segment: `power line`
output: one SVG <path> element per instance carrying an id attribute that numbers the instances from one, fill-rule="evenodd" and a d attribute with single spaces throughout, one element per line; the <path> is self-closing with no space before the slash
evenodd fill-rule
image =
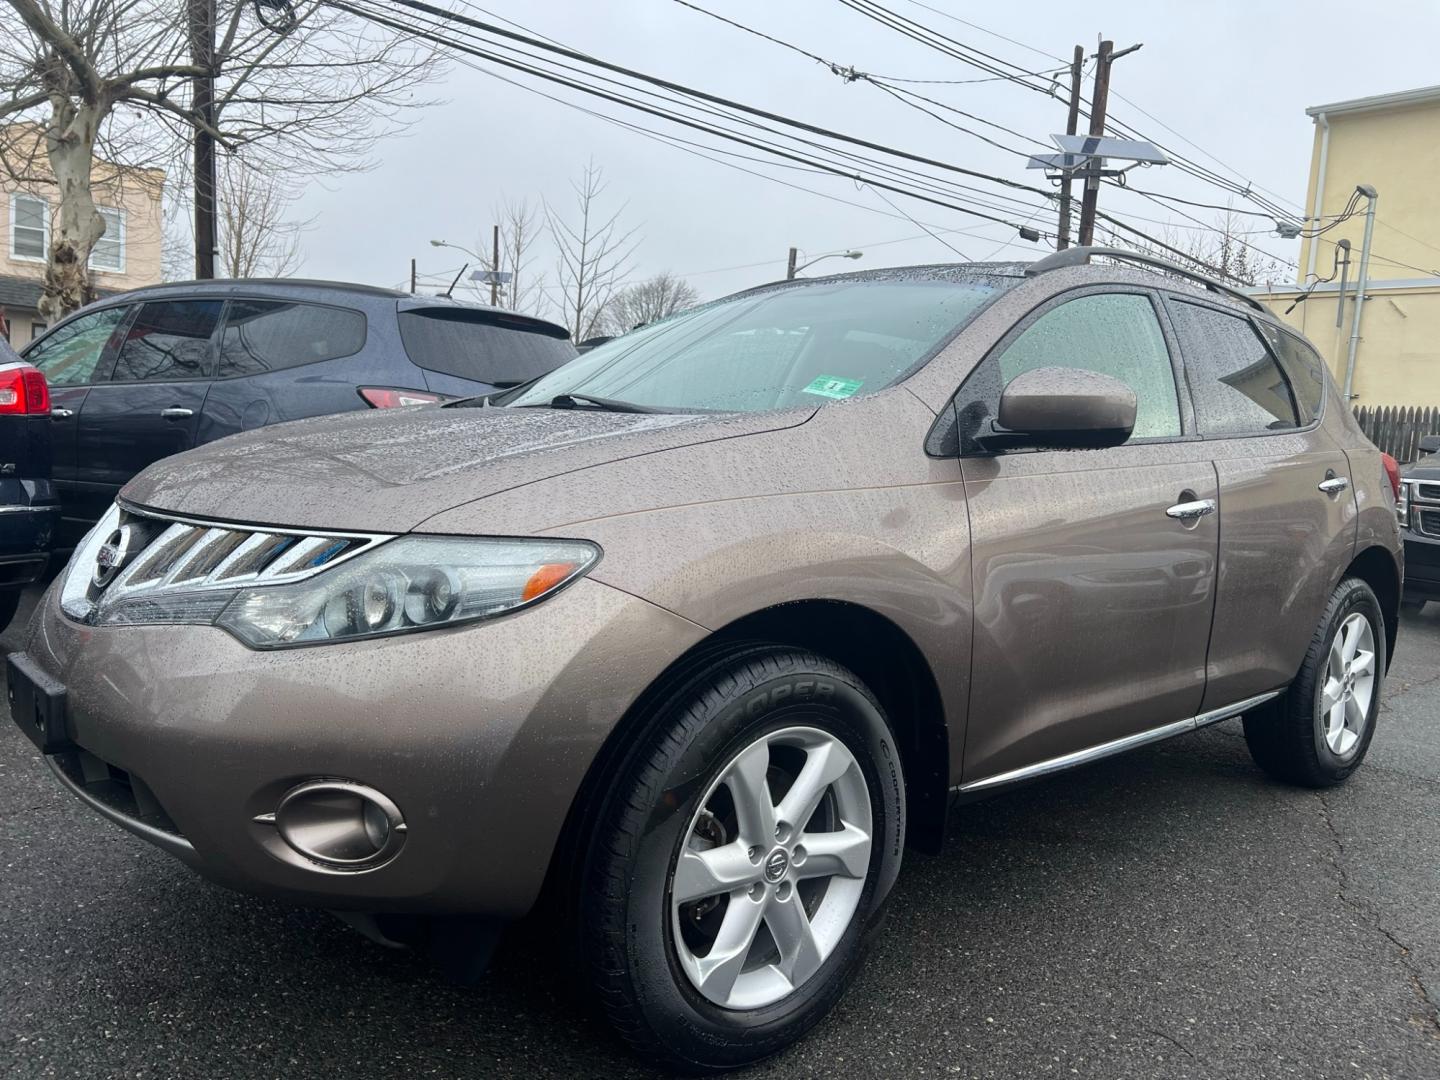
<path id="1" fill-rule="evenodd" d="M 957 203 L 966 200 L 951 193 L 935 197 L 937 178 L 906 167 L 913 177 L 886 183 L 845 166 L 755 140 L 737 132 L 635 100 L 534 65 L 541 58 L 523 53 L 528 62 L 462 43 L 445 34 L 437 33 L 434 23 L 416 26 L 342 0 L 330 0 L 331 5 L 384 25 L 554 83 L 756 149 L 815 170 L 849 178 L 856 183 L 911 197 L 1018 230 L 1020 226 L 1013 220 Z M 394 0 L 400 5 L 435 20 L 467 26 L 724 108 L 909 161 L 1051 199 L 1053 193 L 796 120 L 603 61 L 583 53 L 414 0 Z M 1101 218 L 1163 250 L 1223 274 L 1193 256 L 1107 213 Z M 788 133 L 786 138 L 865 162 L 871 168 L 897 169 L 839 148 L 822 146 Z M 778 133 L 743 117 L 737 118 L 772 135 Z M 484 41 L 492 50 L 497 43 Z M 1035 206 L 1025 207 L 1033 215 Z"/>
<path id="2" fill-rule="evenodd" d="M 845 5 L 923 44 L 968 63 L 975 61 L 955 50 L 974 48 L 884 8 L 873 0 L 839 0 Z M 1256 184 L 1212 155 L 1205 154 L 1244 180 L 1243 187 L 1150 138 L 1150 142 L 1160 147 L 1181 170 L 1197 178 L 1261 205 L 1274 216 L 1288 220 L 1296 219 L 1293 213 L 1255 194 Z M 907 1 L 926 10 L 1055 60 L 1061 58 L 916 0 Z M 1202 153 L 1206 152 L 1168 125 L 1117 93 L 1119 98 Z M 1110 120 L 1106 129 L 1113 127 L 1117 134 L 1132 138 L 1147 138 L 1132 127 L 1117 120 Z M 981 55 L 1031 76 L 1041 74 L 975 49 Z M 1021 78 L 1011 79 L 1031 90 L 1054 95 L 1053 87 L 1040 87 Z M 925 36 L 933 35 L 939 42 Z"/>
<path id="3" fill-rule="evenodd" d="M 988 220 L 1000 221 L 1018 229 L 1014 222 L 956 204 L 952 194 L 947 201 L 932 197 L 938 178 L 906 169 L 912 175 L 896 182 L 928 185 L 929 195 L 875 180 L 830 161 L 819 161 L 698 120 L 635 101 L 515 59 L 462 44 L 429 28 L 417 27 L 340 0 L 331 0 L 331 4 L 403 32 L 411 33 L 501 65 L 736 142 L 863 183 L 878 184 L 890 190 Z M 972 177 L 1050 199 L 1052 193 L 971 169 L 967 169 L 762 110 L 603 61 L 569 49 L 548 44 L 414 0 L 395 0 L 397 4 L 443 20 L 451 20 L 531 45 L 682 94 L 828 138 L 964 176 Z M 828 152 L 859 159 L 853 152 L 809 143 Z M 896 166 L 861 158 L 867 165 L 894 171 Z M 793 135 L 784 136 L 793 140 L 808 142 Z"/>

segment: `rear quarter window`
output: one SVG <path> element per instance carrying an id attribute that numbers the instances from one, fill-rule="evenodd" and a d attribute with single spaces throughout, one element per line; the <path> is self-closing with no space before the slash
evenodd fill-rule
<path id="1" fill-rule="evenodd" d="M 1301 424 L 1307 424 L 1320 418 L 1325 392 L 1325 365 L 1318 353 L 1308 344 L 1294 335 L 1263 323 L 1262 328 L 1290 382 L 1300 414 Z"/>
<path id="2" fill-rule="evenodd" d="M 544 332 L 544 327 L 524 320 L 511 320 L 459 310 L 439 309 L 400 312 L 399 325 L 404 348 L 412 361 L 425 370 L 492 385 L 507 386 L 528 382 L 552 371 L 578 355 L 570 340 Z"/>
<path id="3" fill-rule="evenodd" d="M 1182 347 L 1185 367 L 1201 435 L 1244 435 L 1292 430 L 1299 425 L 1289 383 L 1269 348 L 1248 319 L 1189 302 L 1172 300 L 1171 310 Z"/>

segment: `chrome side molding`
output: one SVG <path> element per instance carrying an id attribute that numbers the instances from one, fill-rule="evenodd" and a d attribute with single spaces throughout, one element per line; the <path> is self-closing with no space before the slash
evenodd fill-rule
<path id="1" fill-rule="evenodd" d="M 974 792 L 990 790 L 1059 772 L 1196 730 L 1239 715 L 1278 696 L 1282 691 L 1277 690 L 1258 695 L 1222 708 L 1211 710 L 1201 714 L 1006 772 L 962 784 L 953 790 L 966 794 Z"/>

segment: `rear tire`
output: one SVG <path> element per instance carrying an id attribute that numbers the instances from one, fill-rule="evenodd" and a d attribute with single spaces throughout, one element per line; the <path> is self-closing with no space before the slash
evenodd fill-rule
<path id="1" fill-rule="evenodd" d="M 1280 698 L 1244 716 L 1244 733 L 1252 758 L 1268 775 L 1288 783 L 1317 788 L 1332 786 L 1346 780 L 1363 761 L 1374 733 L 1387 659 L 1384 619 L 1379 601 L 1366 581 L 1348 577 L 1336 588 L 1321 619 L 1295 680 Z"/>
<path id="2" fill-rule="evenodd" d="M 905 790 L 898 750 L 879 703 L 852 672 L 822 657 L 781 647 L 752 648 L 704 664 L 655 710 L 617 774 L 601 810 L 581 898 L 581 927 L 593 983 L 612 1023 L 631 1046 L 652 1062 L 687 1072 L 716 1072 L 748 1065 L 790 1045 L 826 1015 L 855 971 L 870 927 L 898 873 L 905 830 Z"/>

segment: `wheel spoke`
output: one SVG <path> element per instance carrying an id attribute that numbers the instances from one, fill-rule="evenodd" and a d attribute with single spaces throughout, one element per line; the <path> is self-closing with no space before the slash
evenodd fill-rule
<path id="1" fill-rule="evenodd" d="M 1358 650 L 1350 662 L 1349 671 L 1356 675 L 1373 674 L 1375 663 L 1375 652 L 1363 649 Z"/>
<path id="2" fill-rule="evenodd" d="M 802 835 L 800 843 L 806 853 L 805 861 L 795 867 L 794 874 L 799 879 L 839 876 L 862 879 L 868 871 L 871 848 L 871 837 L 864 831 L 847 823 L 841 831 L 809 833 Z"/>
<path id="3" fill-rule="evenodd" d="M 732 765 L 725 779 L 734 801 L 740 840 L 746 844 L 766 848 L 773 843 L 776 814 L 766 777 L 768 772 L 770 755 L 768 743 L 761 741 L 746 749 Z"/>
<path id="4" fill-rule="evenodd" d="M 1343 679 L 1346 673 L 1347 665 L 1343 657 L 1342 641 L 1343 637 L 1343 627 L 1341 632 L 1337 633 L 1328 656 L 1327 671 L 1329 677 L 1335 679 Z"/>
<path id="5" fill-rule="evenodd" d="M 766 909 L 764 902 L 752 901 L 742 889 L 731 894 L 729 904 L 713 945 L 706 956 L 697 958 L 699 989 L 712 1000 L 723 1001 L 728 998 L 743 967 Z"/>
<path id="6" fill-rule="evenodd" d="M 1342 639 L 1341 652 L 1342 660 L 1348 665 L 1353 659 L 1359 646 L 1361 633 L 1361 621 L 1348 618 L 1342 626 Z"/>
<path id="7" fill-rule="evenodd" d="M 1344 730 L 1345 704 L 1343 700 L 1336 703 L 1326 714 L 1326 738 L 1334 749 L 1340 734 Z"/>
<path id="8" fill-rule="evenodd" d="M 797 893 L 792 892 L 789 900 L 773 900 L 765 911 L 765 920 L 780 952 L 779 969 L 793 986 L 797 986 L 811 976 L 819 967 L 822 960 L 809 919 Z"/>
<path id="9" fill-rule="evenodd" d="M 853 763 L 853 756 L 838 740 L 831 740 L 808 751 L 804 765 L 777 809 L 778 820 L 789 825 L 794 832 L 803 831 L 830 785 L 841 778 Z"/>
<path id="10" fill-rule="evenodd" d="M 733 891 L 737 886 L 759 880 L 761 876 L 760 868 L 752 863 L 748 854 L 749 846 L 739 840 L 707 851 L 697 851 L 687 848 L 683 850 L 676 870 L 672 887 L 672 897 L 675 903 L 685 903 Z"/>
<path id="11" fill-rule="evenodd" d="M 1365 721 L 1365 714 L 1356 698 L 1353 695 L 1345 701 L 1343 725 L 1351 731 L 1357 733 L 1362 729 Z"/>
<path id="12" fill-rule="evenodd" d="M 1322 711 L 1328 714 L 1343 698 L 1344 684 L 1342 679 L 1331 677 L 1326 680 L 1322 693 L 1320 707 Z"/>

